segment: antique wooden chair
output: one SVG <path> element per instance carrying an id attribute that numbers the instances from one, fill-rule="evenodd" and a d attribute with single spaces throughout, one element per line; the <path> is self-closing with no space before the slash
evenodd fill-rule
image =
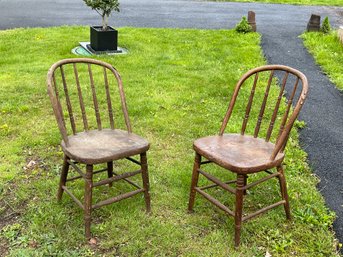
<path id="1" fill-rule="evenodd" d="M 306 98 L 308 87 L 307 79 L 304 74 L 290 67 L 278 65 L 268 65 L 253 69 L 243 75 L 237 84 L 230 102 L 220 130 L 219 135 L 201 138 L 194 141 L 195 158 L 191 184 L 188 210 L 192 213 L 196 192 L 200 194 L 227 214 L 233 216 L 235 220 L 235 247 L 239 246 L 240 240 L 241 223 L 279 205 L 283 205 L 285 210 L 287 219 L 291 218 L 285 177 L 283 168 L 284 150 L 292 127 Z M 278 178 L 280 186 L 282 200 L 255 212 L 249 215 L 243 216 L 243 200 L 246 190 L 274 177 Z M 235 207 L 234 212 L 204 190 L 217 186 L 235 195 Z M 236 174 L 236 179 L 224 182 L 213 175 L 204 171 L 200 166 L 209 163 L 214 163 Z M 237 111 L 243 119 L 240 134 L 224 133 L 230 118 L 233 119 Z M 264 171 L 269 174 L 249 184 L 247 183 L 248 175 Z M 198 187 L 199 173 L 214 184 Z M 270 96 L 270 87 L 276 87 L 279 91 L 278 95 Z M 241 106 L 244 111 L 236 110 L 235 105 Z M 283 105 L 284 98 L 287 94 L 288 101 Z M 235 183 L 235 187 L 228 186 Z M 262 127 L 264 132 L 259 132 Z M 202 162 L 202 157 L 207 159 Z M 274 138 L 275 143 L 270 142 Z M 279 129 L 274 129 L 277 125 Z M 293 102 L 295 106 L 292 108 Z M 242 97 L 238 99 L 243 93 Z"/>
<path id="2" fill-rule="evenodd" d="M 149 143 L 145 140 L 132 132 L 121 78 L 117 70 L 107 63 L 93 59 L 83 58 L 61 60 L 52 65 L 48 72 L 47 78 L 48 92 L 62 138 L 61 146 L 64 153 L 64 161 L 61 174 L 57 197 L 60 202 L 63 192 L 67 192 L 84 212 L 85 230 L 85 235 L 88 240 L 91 236 L 91 216 L 92 210 L 133 196 L 139 193 L 144 193 L 146 211 L 150 213 L 149 179 L 146 153 L 149 148 Z M 92 199 L 93 188 L 107 184 L 111 187 L 113 182 L 123 180 L 134 186 L 136 190 L 121 194 L 109 199 L 93 204 Z M 125 159 L 140 166 L 139 170 L 118 174 L 114 172 L 113 161 Z M 83 204 L 66 185 L 67 182 L 75 180 L 80 178 L 84 179 L 85 185 Z M 93 175 L 107 170 L 107 178 L 94 182 Z M 143 183 L 142 187 L 128 178 L 141 173 Z M 121 116 L 126 130 L 116 129 L 114 120 L 118 121 Z M 80 175 L 67 178 L 70 165 Z M 93 166 L 102 163 L 106 165 L 97 171 L 93 170 Z M 114 118 L 116 104 L 123 115 L 118 115 Z M 131 157 L 135 155 L 140 155 L 140 161 Z M 70 120 L 70 125 L 66 123 L 66 118 Z M 85 166 L 85 173 L 81 170 Z"/>

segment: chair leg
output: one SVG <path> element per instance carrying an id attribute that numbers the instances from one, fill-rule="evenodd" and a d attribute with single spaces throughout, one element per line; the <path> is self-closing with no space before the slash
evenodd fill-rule
<path id="1" fill-rule="evenodd" d="M 62 168 L 61 173 L 59 186 L 57 196 L 57 200 L 60 201 L 62 197 L 63 193 L 63 188 L 61 187 L 66 185 L 66 183 L 69 167 L 69 163 L 68 162 L 69 158 L 65 155 L 64 154 L 64 159 Z"/>
<path id="2" fill-rule="evenodd" d="M 195 156 L 193 169 L 191 185 L 190 192 L 189 202 L 188 206 L 188 210 L 189 212 L 193 212 L 193 208 L 195 200 L 196 192 L 195 187 L 197 186 L 199 177 L 199 173 L 198 169 L 200 168 L 201 162 L 201 155 L 197 153 L 196 152 Z"/>
<path id="3" fill-rule="evenodd" d="M 93 180 L 92 182 L 93 176 L 93 165 L 87 165 L 86 167 L 85 182 L 85 186 L 84 205 L 84 212 L 85 232 L 85 236 L 88 241 L 91 237 L 91 233 L 90 229 L 91 225 L 91 221 L 92 201 L 92 192 Z"/>
<path id="4" fill-rule="evenodd" d="M 107 162 L 107 168 L 108 178 L 114 177 L 113 176 L 113 162 L 111 161 L 112 162 Z M 112 181 L 110 184 L 109 182 L 109 187 L 112 187 L 113 183 Z"/>
<path id="5" fill-rule="evenodd" d="M 285 208 L 286 217 L 287 219 L 291 219 L 290 208 L 289 204 L 289 200 L 288 196 L 287 189 L 286 181 L 283 168 L 281 164 L 280 166 L 277 167 L 277 171 L 281 174 L 277 177 L 279 178 L 280 187 L 282 198 L 284 201 L 285 199 L 284 210 Z"/>
<path id="6" fill-rule="evenodd" d="M 244 175 L 244 186 L 246 186 L 248 181 L 248 176 L 246 175 Z M 246 195 L 247 194 L 247 190 L 244 190 L 243 194 Z"/>
<path id="7" fill-rule="evenodd" d="M 150 189 L 148 172 L 148 168 L 146 152 L 141 154 L 140 155 L 141 166 L 142 174 L 142 178 L 144 191 L 144 195 L 146 207 L 146 211 L 148 214 L 151 210 L 150 199 L 150 195 L 149 191 Z"/>
<path id="8" fill-rule="evenodd" d="M 245 181 L 245 176 L 240 174 L 237 174 L 236 191 L 235 215 L 235 246 L 236 248 L 239 246 L 240 242 L 241 227 L 242 219 L 243 199 L 244 190 L 243 189 Z"/>

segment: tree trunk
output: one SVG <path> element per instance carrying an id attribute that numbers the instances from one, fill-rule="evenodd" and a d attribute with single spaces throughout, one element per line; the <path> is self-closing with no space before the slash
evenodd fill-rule
<path id="1" fill-rule="evenodd" d="M 102 16 L 102 29 L 104 32 L 107 28 L 106 16 L 104 13 Z"/>
<path id="2" fill-rule="evenodd" d="M 109 16 L 107 13 L 105 16 L 105 30 L 109 29 L 108 28 L 108 22 Z"/>

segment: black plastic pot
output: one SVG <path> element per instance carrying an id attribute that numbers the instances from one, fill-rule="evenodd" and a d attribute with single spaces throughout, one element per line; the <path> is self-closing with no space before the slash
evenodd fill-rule
<path id="1" fill-rule="evenodd" d="M 117 50 L 118 42 L 118 31 L 109 26 L 107 30 L 105 31 L 102 30 L 102 26 L 91 26 L 90 29 L 90 44 L 92 49 L 96 51 L 115 51 Z"/>

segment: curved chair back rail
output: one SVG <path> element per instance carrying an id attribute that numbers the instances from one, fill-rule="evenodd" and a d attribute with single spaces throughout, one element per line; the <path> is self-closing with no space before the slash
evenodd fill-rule
<path id="1" fill-rule="evenodd" d="M 97 129 L 100 130 L 103 128 L 100 112 L 98 95 L 100 90 L 106 91 L 105 92 L 107 103 L 107 109 L 110 126 L 111 129 L 115 129 L 113 107 L 113 103 L 111 93 L 111 87 L 109 78 L 109 74 L 113 74 L 115 78 L 119 91 L 121 106 L 127 130 L 130 134 L 132 131 L 128 113 L 126 101 L 121 78 L 116 69 L 109 64 L 98 60 L 87 58 L 73 58 L 61 60 L 52 65 L 48 72 L 47 77 L 48 92 L 53 108 L 60 132 L 65 143 L 69 146 L 68 132 L 63 110 L 67 110 L 71 129 L 74 136 L 80 129 L 77 127 L 75 111 L 76 109 L 80 109 L 83 125 L 82 131 L 88 131 L 90 127 L 89 121 L 84 102 L 84 91 L 91 91 Z M 96 85 L 93 73 L 93 66 L 97 66 L 101 68 L 103 73 L 103 78 L 102 85 Z M 89 79 L 87 85 L 82 85 L 79 74 L 79 70 L 83 64 L 88 71 Z M 71 101 L 70 92 L 72 89 L 78 92 L 78 106 Z M 71 66 L 70 74 L 66 73 L 67 66 Z M 56 80 L 57 75 L 61 75 L 61 81 Z M 62 93 L 64 97 L 63 102 L 60 96 Z M 61 83 L 61 87 L 57 86 Z M 66 104 L 63 105 L 64 100 Z"/>
<path id="2" fill-rule="evenodd" d="M 308 82 L 306 76 L 299 71 L 290 67 L 282 65 L 266 65 L 251 70 L 244 74 L 237 83 L 232 97 L 230 102 L 220 130 L 219 135 L 223 135 L 234 109 L 238 95 L 243 85 L 246 84 L 249 78 L 253 78 L 249 99 L 247 103 L 241 129 L 241 135 L 245 135 L 250 115 L 252 105 L 255 99 L 255 93 L 258 86 L 265 86 L 265 92 L 261 104 L 253 135 L 256 139 L 259 135 L 261 125 L 265 112 L 271 86 L 277 82 L 280 89 L 279 94 L 269 121 L 269 125 L 265 137 L 266 142 L 270 141 L 277 120 L 281 120 L 279 127 L 278 134 L 274 149 L 270 157 L 271 160 L 274 160 L 278 153 L 282 152 L 286 145 L 290 131 L 301 109 L 307 95 L 308 89 Z M 280 116 L 279 110 L 282 99 L 286 92 L 287 89 L 288 98 L 285 112 Z M 264 83 L 260 83 L 261 78 L 260 74 L 265 73 L 268 72 L 269 76 L 264 79 Z M 274 77 L 277 75 L 276 72 L 283 72 L 283 74 L 277 74 L 279 75 L 275 81 Z M 292 106 L 294 103 L 294 108 L 292 112 Z"/>

